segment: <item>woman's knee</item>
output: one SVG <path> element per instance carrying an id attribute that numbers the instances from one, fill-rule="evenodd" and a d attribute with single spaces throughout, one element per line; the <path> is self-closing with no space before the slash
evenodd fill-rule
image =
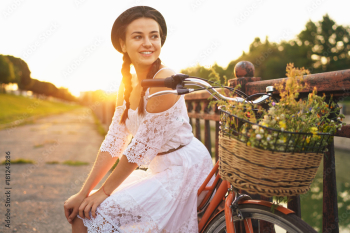
<path id="1" fill-rule="evenodd" d="M 72 233 L 87 233 L 87 229 L 84 225 L 83 220 L 77 217 L 75 217 L 72 223 Z"/>

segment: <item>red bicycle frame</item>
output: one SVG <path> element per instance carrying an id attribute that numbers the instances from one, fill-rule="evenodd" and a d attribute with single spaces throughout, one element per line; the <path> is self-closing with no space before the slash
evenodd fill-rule
<path id="1" fill-rule="evenodd" d="M 234 190 L 231 190 L 231 185 L 227 180 L 223 180 L 217 189 L 215 194 L 211 200 L 198 224 L 199 232 L 203 232 L 203 231 L 207 226 L 212 219 L 223 211 L 225 211 L 226 229 L 227 233 L 235 233 L 235 227 L 231 219 L 232 215 L 231 206 L 235 196 Z M 217 174 L 214 181 L 212 185 L 207 187 L 209 182 L 218 170 L 219 164 L 219 160 L 214 166 L 212 170 L 206 179 L 200 187 L 198 191 L 197 196 L 199 196 L 203 191 L 208 191 L 200 205 L 198 206 L 198 210 L 202 209 L 207 202 L 211 196 L 214 190 L 221 178 L 219 174 Z M 260 205 L 270 207 L 274 204 L 268 201 L 260 200 L 242 200 L 237 203 L 240 204 L 249 204 Z M 250 232 L 250 229 L 252 229 L 252 224 L 250 219 L 244 219 L 244 225 L 246 232 Z M 285 214 L 295 213 L 293 211 L 282 206 L 278 206 L 277 210 Z M 222 201 L 225 201 L 224 209 L 221 210 L 213 216 L 212 216 Z M 226 198 L 227 192 L 228 194 Z"/>

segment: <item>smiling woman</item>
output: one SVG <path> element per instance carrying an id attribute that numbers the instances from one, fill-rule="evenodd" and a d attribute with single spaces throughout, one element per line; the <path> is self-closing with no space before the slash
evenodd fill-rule
<path id="1" fill-rule="evenodd" d="M 120 86 L 114 117 L 108 132 L 101 146 L 95 163 L 90 174 L 80 192 L 70 197 L 64 204 L 65 214 L 72 227 L 72 232 L 135 232 L 139 233 L 146 232 L 178 233 L 183 232 L 198 232 L 197 213 L 197 207 L 203 197 L 197 198 L 198 189 L 213 167 L 209 152 L 203 144 L 193 136 L 185 102 L 184 96 L 165 95 L 147 100 L 148 95 L 168 88 L 142 88 L 140 84 L 143 79 L 165 78 L 175 74 L 173 70 L 161 64 L 159 56 L 167 34 L 167 28 L 163 16 L 155 9 L 145 6 L 137 6 L 129 9 L 122 13 L 116 20 L 113 26 L 111 35 L 112 43 L 116 50 L 123 54 L 123 63 L 121 72 L 124 77 Z M 114 163 L 120 157 L 119 163 L 100 189 L 93 190 Z M 132 64 L 138 77 L 133 78 L 129 71 Z M 138 166 L 148 168 L 146 171 L 134 169 Z"/>

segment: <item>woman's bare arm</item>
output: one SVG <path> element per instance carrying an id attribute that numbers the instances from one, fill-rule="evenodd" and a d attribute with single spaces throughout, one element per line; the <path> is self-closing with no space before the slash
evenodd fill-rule
<path id="1" fill-rule="evenodd" d="M 103 185 L 105 193 L 110 195 L 138 166 L 137 163 L 132 163 L 128 162 L 128 159 L 123 155 L 120 160 L 117 166 L 107 179 Z"/>
<path id="2" fill-rule="evenodd" d="M 101 152 L 99 151 L 93 167 L 84 184 L 79 192 L 81 194 L 85 196 L 85 198 L 102 179 L 104 177 L 114 164 L 118 158 L 117 157 L 113 157 L 108 153 L 110 152 Z"/>
<path id="3" fill-rule="evenodd" d="M 107 173 L 118 159 L 117 157 L 112 157 L 108 152 L 104 152 L 98 151 L 98 154 L 93 167 L 89 175 L 79 193 L 85 196 L 86 197 L 102 179 Z M 117 106 L 121 106 L 123 104 L 123 100 L 124 88 L 123 82 L 121 82 L 120 86 L 118 91 Z"/>

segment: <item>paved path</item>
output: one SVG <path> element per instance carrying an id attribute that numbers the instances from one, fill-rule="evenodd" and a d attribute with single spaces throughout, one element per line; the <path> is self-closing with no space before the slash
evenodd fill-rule
<path id="1" fill-rule="evenodd" d="M 79 191 L 83 183 L 87 177 L 95 160 L 98 150 L 103 138 L 98 132 L 91 113 L 85 107 L 70 112 L 38 119 L 34 123 L 0 131 L 0 145 L 1 161 L 5 160 L 5 152 L 10 151 L 11 161 L 19 158 L 30 159 L 36 161 L 36 165 L 28 164 L 11 164 L 11 173 L 10 184 L 11 190 L 10 202 L 11 229 L 5 228 L 5 165 L 0 165 L 1 183 L 0 232 L 19 232 L 66 233 L 71 232 L 71 226 L 65 219 L 63 208 L 63 204 L 66 199 Z M 55 161 L 62 162 L 66 160 L 77 160 L 86 162 L 90 165 L 78 166 L 71 166 L 60 164 L 46 164 L 46 162 Z M 104 183 L 103 179 L 97 187 Z"/>

